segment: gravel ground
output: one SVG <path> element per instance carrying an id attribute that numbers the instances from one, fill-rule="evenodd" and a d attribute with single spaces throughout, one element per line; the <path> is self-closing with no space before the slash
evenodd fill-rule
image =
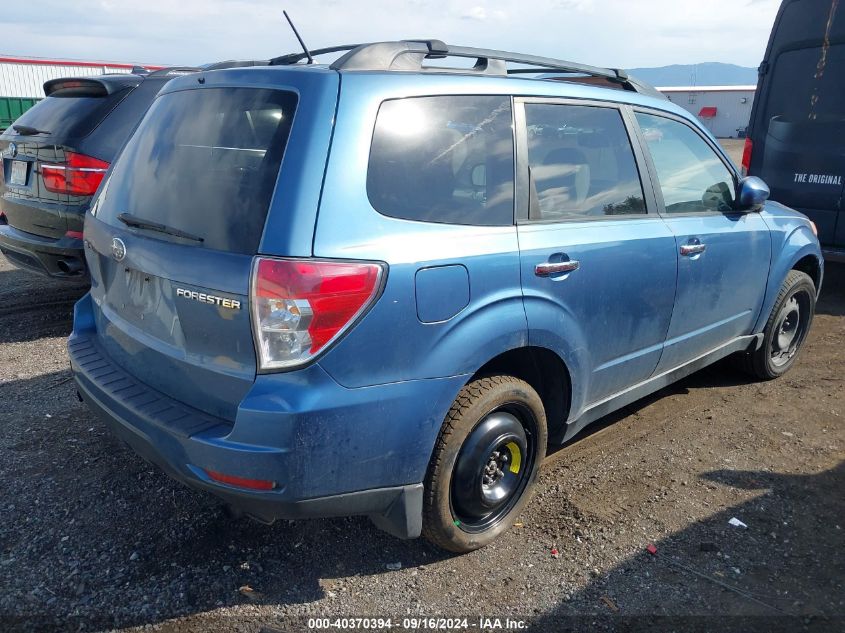
<path id="1" fill-rule="evenodd" d="M 719 142 L 737 166 L 741 165 L 741 160 L 744 147 L 745 139 L 719 139 Z"/>
<path id="2" fill-rule="evenodd" d="M 830 265 L 816 321 L 802 357 L 791 373 L 778 381 L 753 384 L 724 364 L 709 368 L 604 420 L 598 429 L 555 452 L 545 464 L 536 496 L 514 530 L 486 549 L 460 557 L 449 556 L 422 541 L 403 542 L 382 534 L 363 518 L 277 523 L 271 526 L 227 518 L 212 498 L 176 484 L 121 445 L 77 399 L 67 368 L 64 337 L 70 332 L 73 302 L 83 291 L 15 270 L 0 256 L 0 626 L 1 631 L 89 630 L 138 628 L 166 631 L 255 631 L 304 630 L 306 622 L 293 616 L 390 616 L 488 616 L 526 619 L 535 630 L 752 630 L 841 630 L 845 627 L 843 529 L 845 518 L 845 389 L 845 268 Z M 749 527 L 730 526 L 733 516 Z"/>

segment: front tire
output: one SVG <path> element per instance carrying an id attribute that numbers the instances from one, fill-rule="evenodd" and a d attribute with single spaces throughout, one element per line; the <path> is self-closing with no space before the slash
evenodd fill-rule
<path id="1" fill-rule="evenodd" d="M 814 315 L 816 299 L 816 288 L 811 278 L 806 273 L 796 270 L 790 270 L 780 290 L 774 306 L 764 330 L 764 341 L 758 350 L 747 353 L 740 357 L 740 366 L 744 371 L 761 380 L 768 380 L 776 378 L 787 372 L 794 363 L 810 329 Z"/>
<path id="2" fill-rule="evenodd" d="M 527 383 L 512 376 L 500 375 L 477 379 L 466 385 L 457 396 L 440 431 L 426 477 L 423 513 L 423 536 L 440 548 L 459 553 L 472 551 L 488 544 L 509 528 L 528 502 L 546 449 L 547 429 L 544 407 L 538 393 Z"/>

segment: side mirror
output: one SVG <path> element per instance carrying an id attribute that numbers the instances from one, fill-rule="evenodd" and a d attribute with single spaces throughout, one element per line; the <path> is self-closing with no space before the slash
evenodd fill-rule
<path id="1" fill-rule="evenodd" d="M 739 184 L 739 205 L 741 209 L 745 209 L 753 211 L 757 211 L 761 209 L 765 201 L 769 198 L 770 194 L 769 188 L 764 181 L 757 177 L 753 176 L 749 176 L 742 179 Z"/>

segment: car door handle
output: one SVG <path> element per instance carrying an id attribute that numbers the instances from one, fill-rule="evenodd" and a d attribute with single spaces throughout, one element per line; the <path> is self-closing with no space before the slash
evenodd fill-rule
<path id="1" fill-rule="evenodd" d="M 541 277 L 547 277 L 554 274 L 567 273 L 577 270 L 580 266 L 580 262 L 576 260 L 567 260 L 569 261 L 553 262 L 546 262 L 535 265 L 535 275 Z"/>
<path id="2" fill-rule="evenodd" d="M 680 254 L 683 256 L 688 256 L 695 255 L 703 253 L 706 249 L 706 244 L 685 244 L 680 246 Z"/>

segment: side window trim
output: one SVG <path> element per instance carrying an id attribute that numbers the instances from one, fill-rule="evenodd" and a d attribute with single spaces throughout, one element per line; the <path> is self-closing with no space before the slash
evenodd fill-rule
<path id="1" fill-rule="evenodd" d="M 515 225 L 528 222 L 530 203 L 530 179 L 529 172 L 527 126 L 525 111 L 525 99 L 519 98 L 512 98 L 512 107 L 514 122 L 515 170 L 515 188 L 514 195 Z"/>
<path id="2" fill-rule="evenodd" d="M 674 121 L 685 126 L 700 138 L 716 155 L 733 179 L 734 197 L 736 197 L 739 187 L 740 176 L 720 146 L 714 145 L 708 137 L 704 135 L 684 118 L 661 110 L 637 106 L 629 107 L 631 123 L 635 128 L 638 141 L 644 154 L 651 180 L 654 195 L 657 201 L 657 212 L 663 217 L 685 217 L 726 215 L 726 213 L 718 210 L 704 211 L 693 211 L 681 213 L 668 213 L 665 209 L 665 203 L 655 165 L 646 141 L 635 115 L 639 113 L 662 118 Z M 729 214 L 744 214 L 739 210 L 734 210 Z"/>
<path id="3" fill-rule="evenodd" d="M 659 217 L 658 199 L 654 195 L 653 178 L 649 170 L 647 156 L 639 145 L 639 129 L 629 112 L 630 106 L 622 103 L 570 98 L 540 97 L 514 97 L 513 104 L 516 160 L 515 197 L 516 224 L 567 224 L 588 222 L 627 221 Z M 543 220 L 529 220 L 529 212 L 531 201 L 530 169 L 528 157 L 528 136 L 525 104 L 562 105 L 593 107 L 599 107 L 617 110 L 620 115 L 633 152 L 646 207 L 646 213 L 641 214 L 562 218 Z"/>
<path id="4" fill-rule="evenodd" d="M 636 145 L 644 165 L 644 172 L 647 173 L 650 182 L 649 191 L 653 200 L 655 201 L 655 210 L 662 217 L 666 215 L 665 208 L 665 204 L 655 166 L 640 126 L 636 119 L 635 112 L 640 111 L 650 114 L 651 112 L 637 108 L 627 106 L 624 113 L 626 117 L 626 122 L 631 130 L 636 139 Z"/>
<path id="5" fill-rule="evenodd" d="M 633 151 L 643 190 L 648 216 L 660 216 L 659 211 L 662 207 L 662 197 L 657 197 L 658 189 L 650 161 L 650 156 L 643 146 L 640 131 L 630 106 L 626 104 L 620 104 L 620 110 Z"/>

